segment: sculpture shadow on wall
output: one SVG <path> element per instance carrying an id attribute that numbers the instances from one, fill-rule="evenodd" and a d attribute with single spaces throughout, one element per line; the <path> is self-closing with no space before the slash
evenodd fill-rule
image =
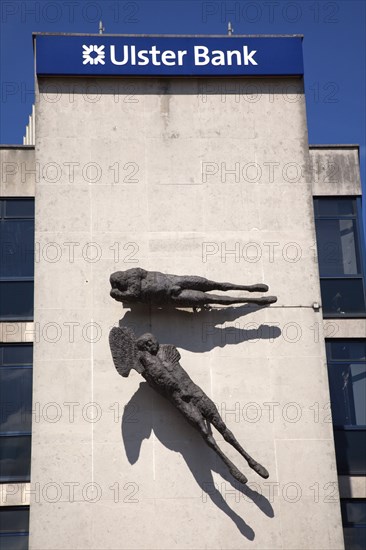
<path id="1" fill-rule="evenodd" d="M 181 454 L 200 488 L 203 502 L 206 502 L 208 498 L 234 522 L 241 534 L 249 540 L 254 540 L 255 534 L 253 530 L 229 505 L 222 493 L 226 492 L 236 503 L 238 498 L 252 501 L 269 518 L 274 518 L 274 511 L 269 501 L 263 496 L 246 485 L 238 484 L 214 453 L 206 444 L 199 434 L 187 422 L 179 413 L 171 403 L 152 390 L 146 382 L 142 382 L 136 392 L 125 407 L 121 425 L 122 436 L 127 457 L 131 465 L 136 463 L 139 457 L 142 443 L 144 439 L 149 439 L 153 431 L 158 440 L 168 449 Z M 215 485 L 212 471 L 218 472 L 225 482 L 220 484 L 222 492 Z M 158 471 L 156 476 L 164 478 L 164 471 Z M 224 483 L 230 484 L 230 488 L 223 487 Z M 176 434 L 181 434 L 178 440 Z"/>
<path id="2" fill-rule="evenodd" d="M 265 309 L 264 307 L 250 307 L 246 306 L 205 309 L 195 312 L 167 307 L 163 308 L 149 308 L 148 324 L 146 320 L 146 305 L 134 305 L 125 314 L 120 324 L 132 329 L 139 335 L 145 332 L 153 332 L 157 339 L 165 344 L 171 344 L 177 347 L 195 353 L 207 352 L 217 347 L 223 347 L 228 344 L 236 344 L 248 341 L 271 340 L 278 338 L 281 334 L 280 328 L 274 325 L 260 324 L 252 321 L 244 322 L 242 318 L 257 311 Z M 228 326 L 219 326 L 239 318 L 241 319 Z"/>

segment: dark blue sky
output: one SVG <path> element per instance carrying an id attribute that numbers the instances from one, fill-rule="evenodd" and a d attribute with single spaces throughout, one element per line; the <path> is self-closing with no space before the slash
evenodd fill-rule
<path id="1" fill-rule="evenodd" d="M 98 23 L 101 18 L 107 33 L 166 34 L 226 34 L 229 20 L 237 34 L 304 34 L 303 44 L 309 144 L 338 144 L 351 143 L 360 145 L 363 186 L 365 191 L 366 179 L 366 99 L 366 0 L 317 1 L 313 0 L 243 0 L 229 1 L 202 0 L 23 0 L 1 0 L 1 69 L 1 122 L 0 143 L 5 144 L 21 143 L 34 95 L 32 32 L 98 32 Z"/>

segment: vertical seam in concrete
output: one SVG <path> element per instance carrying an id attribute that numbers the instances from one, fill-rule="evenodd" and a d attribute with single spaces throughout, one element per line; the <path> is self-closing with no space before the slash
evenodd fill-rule
<path id="1" fill-rule="evenodd" d="M 144 141 L 144 159 L 145 179 L 144 183 L 145 189 L 145 195 L 147 198 L 146 203 L 147 225 L 147 229 L 150 233 L 150 222 L 149 201 L 148 199 L 149 183 L 148 184 L 149 176 L 148 169 L 149 165 L 147 157 L 147 151 L 148 147 L 147 138 L 145 132 Z M 153 418 L 152 426 L 153 424 L 152 433 L 152 470 L 153 480 L 156 481 L 156 461 L 155 457 L 156 447 L 156 436 L 154 430 L 154 425 L 156 417 L 155 414 L 155 406 L 154 399 L 152 399 L 152 420 Z M 140 97 L 142 102 L 143 114 L 145 119 L 146 111 L 145 97 L 142 93 Z M 149 308 L 149 331 L 152 332 L 152 310 L 150 305 Z M 147 248 L 146 253 L 149 266 L 150 264 L 150 256 L 149 239 L 147 239 Z"/>
<path id="2" fill-rule="evenodd" d="M 275 459 L 276 477 L 278 485 L 279 488 L 280 486 L 279 474 L 278 470 L 277 449 L 277 440 L 274 436 L 274 451 Z M 279 508 L 278 506 L 279 514 L 279 518 L 281 537 L 281 546 L 283 550 L 284 548 L 283 544 L 284 538 L 284 536 L 282 526 L 282 511 L 281 507 L 280 498 L 279 499 Z M 278 497 L 280 493 L 281 492 L 279 492 Z"/>
<path id="3" fill-rule="evenodd" d="M 91 398 L 92 404 L 94 401 L 94 342 L 94 307 L 94 293 L 92 288 L 91 294 L 91 298 L 92 314 L 91 321 L 92 325 L 91 350 L 90 360 L 91 362 Z M 91 422 L 91 479 L 93 485 L 92 486 L 94 490 L 94 422 Z M 90 205 L 90 237 L 92 243 L 93 241 L 93 208 L 92 191 L 91 187 L 93 184 L 89 182 L 89 197 L 88 197 Z M 91 528 L 91 540 L 94 541 L 94 523 L 95 522 L 91 521 L 90 530 Z M 93 281 L 93 265 L 91 262 L 90 267 L 90 281 Z M 91 147 L 89 152 L 90 158 L 90 162 L 92 161 L 91 154 Z"/>
<path id="4" fill-rule="evenodd" d="M 94 401 L 94 345 L 94 323 L 93 319 L 94 311 L 94 292 L 92 292 L 91 300 L 92 310 L 92 316 L 91 321 L 92 331 L 91 344 L 90 342 L 91 350 L 90 358 L 91 364 L 91 398 L 92 404 Z M 91 480 L 94 485 L 94 422 L 91 422 Z M 93 184 L 89 181 L 89 197 L 88 197 L 90 205 L 90 234 L 91 242 L 93 242 L 93 201 L 91 195 L 92 191 L 91 187 Z M 93 279 L 93 265 L 91 262 L 90 268 L 91 282 Z M 92 162 L 91 155 L 91 148 L 89 152 L 90 158 L 90 162 Z M 92 536 L 94 535 L 92 531 Z M 93 525 L 92 530 L 93 532 Z"/>

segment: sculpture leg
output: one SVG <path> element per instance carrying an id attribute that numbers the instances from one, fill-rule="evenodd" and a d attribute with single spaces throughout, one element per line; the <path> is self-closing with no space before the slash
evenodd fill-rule
<path id="1" fill-rule="evenodd" d="M 252 298 L 247 297 L 239 298 L 227 296 L 211 295 L 207 294 L 206 296 L 207 300 L 206 304 L 217 304 L 226 305 L 244 303 L 252 303 L 258 305 L 268 305 L 276 302 L 277 298 L 274 296 L 268 296 L 264 297 Z"/>
<path id="2" fill-rule="evenodd" d="M 207 278 L 196 276 L 178 276 L 175 284 L 179 285 L 182 289 L 202 291 L 203 292 L 215 290 L 225 291 L 230 290 L 242 290 L 250 292 L 268 292 L 268 286 L 264 284 L 246 285 L 239 285 L 226 282 L 218 282 L 206 279 Z"/>
<path id="3" fill-rule="evenodd" d="M 228 296 L 221 296 L 213 294 L 207 294 L 204 292 L 192 290 L 183 290 L 178 294 L 172 297 L 172 302 L 179 307 L 201 307 L 205 305 L 214 304 L 227 305 L 238 304 L 253 303 L 257 305 L 268 305 L 276 302 L 278 298 L 271 296 L 252 298 L 240 298 Z"/>
<path id="4" fill-rule="evenodd" d="M 227 427 L 223 421 L 216 406 L 210 398 L 204 393 L 197 404 L 197 405 L 203 417 L 215 427 L 219 431 L 226 441 L 234 447 L 245 459 L 250 467 L 262 477 L 266 479 L 269 475 L 266 469 L 252 458 L 241 446 L 231 431 Z"/>
<path id="5" fill-rule="evenodd" d="M 176 398 L 172 401 L 177 408 L 189 422 L 194 427 L 199 431 L 209 447 L 213 449 L 229 469 L 232 476 L 239 482 L 244 484 L 248 481 L 245 475 L 241 473 L 238 469 L 221 450 L 218 446 L 206 424 L 205 419 L 195 405 L 186 402 Z"/>
<path id="6" fill-rule="evenodd" d="M 226 465 L 228 467 L 231 474 L 237 481 L 244 484 L 248 481 L 245 475 L 241 473 L 238 469 L 228 458 L 221 450 L 218 446 L 212 435 L 208 431 L 206 426 L 207 433 L 205 432 L 201 429 L 200 429 L 202 437 L 204 438 L 206 442 L 216 453 Z"/>
<path id="7" fill-rule="evenodd" d="M 221 434 L 227 442 L 233 446 L 246 460 L 250 468 L 251 468 L 262 477 L 266 479 L 269 477 L 268 471 L 259 463 L 254 460 L 241 446 L 231 431 L 227 427 L 217 412 L 217 414 L 212 417 L 210 421 L 214 426 Z"/>

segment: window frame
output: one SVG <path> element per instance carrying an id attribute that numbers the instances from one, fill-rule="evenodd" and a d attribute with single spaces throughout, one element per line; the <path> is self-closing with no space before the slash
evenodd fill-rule
<path id="1" fill-rule="evenodd" d="M 345 545 L 346 550 L 350 550 L 355 547 L 352 543 L 356 542 L 356 548 L 360 548 L 359 543 L 358 536 L 362 534 L 362 539 L 366 539 L 366 523 L 355 523 L 347 521 L 347 503 L 351 503 L 354 504 L 358 502 L 362 502 L 366 504 L 366 498 L 341 498 L 340 501 L 342 521 L 342 525 L 343 529 Z M 350 545 L 349 542 L 349 538 L 351 538 Z M 353 540 L 355 537 L 356 541 Z"/>
<path id="2" fill-rule="evenodd" d="M 355 224 L 355 242 L 356 252 L 359 256 L 359 267 L 360 273 L 356 275 L 354 274 L 348 275 L 346 274 L 337 276 L 331 275 L 320 275 L 319 253 L 317 248 L 319 271 L 319 276 L 320 282 L 340 280 L 346 280 L 350 281 L 354 280 L 361 281 L 363 290 L 363 296 L 365 308 L 363 312 L 353 312 L 347 313 L 325 312 L 323 308 L 323 318 L 327 319 L 332 318 L 366 318 L 366 260 L 365 243 L 362 225 L 362 197 L 355 195 L 334 195 L 313 196 L 314 212 L 315 234 L 316 236 L 317 220 L 352 220 Z M 317 210 L 317 205 L 316 201 L 327 200 L 333 199 L 339 201 L 346 200 L 351 200 L 355 201 L 354 214 L 323 215 L 319 214 Z"/>
<path id="3" fill-rule="evenodd" d="M 0 309 L 0 322 L 32 321 L 34 318 L 34 274 L 33 277 L 29 276 L 8 276 L 0 277 L 0 283 L 20 283 L 27 282 L 33 283 L 33 303 L 32 312 L 30 315 L 22 314 L 24 315 L 16 314 L 8 316 L 5 316 Z M 32 216 L 5 216 L 6 201 L 26 201 L 35 205 L 35 197 L 16 197 L 8 196 L 6 197 L 0 197 L 0 223 L 6 223 L 6 220 L 12 221 L 19 220 L 35 221 L 35 214 Z M 33 232 L 33 241 L 35 246 L 35 238 L 34 236 L 35 232 Z"/>
<path id="4" fill-rule="evenodd" d="M 365 497 L 359 498 L 352 498 L 348 497 L 346 498 L 340 498 L 342 517 L 342 521 L 343 527 L 352 528 L 362 528 L 366 529 L 366 522 L 364 523 L 357 523 L 351 522 L 346 520 L 346 504 L 349 503 L 353 504 L 358 503 L 364 503 L 366 507 L 366 499 Z"/>
<path id="5" fill-rule="evenodd" d="M 5 538 L 16 537 L 27 537 L 28 541 L 28 546 L 29 544 L 29 518 L 30 506 L 28 505 L 16 505 L 14 506 L 1 506 L 0 511 L 13 511 L 26 510 L 28 513 L 28 523 L 27 530 L 15 531 L 4 532 L 0 532 L 0 547 L 1 545 L 2 547 L 1 542 L 2 537 L 5 541 Z"/>
<path id="6" fill-rule="evenodd" d="M 325 340 L 327 363 L 328 377 L 330 378 L 332 366 L 335 366 L 349 363 L 361 365 L 365 365 L 366 369 L 366 359 L 348 359 L 342 358 L 336 359 L 332 357 L 331 348 L 332 343 L 342 344 L 342 342 L 351 344 L 352 343 L 366 343 L 366 338 L 326 338 Z M 336 433 L 345 432 L 355 432 L 359 434 L 361 439 L 362 436 L 366 437 L 366 424 L 359 425 L 345 424 L 333 424 L 333 415 L 332 413 L 332 423 L 335 441 L 337 438 Z M 340 470 L 339 465 L 342 457 L 336 453 L 337 463 L 338 475 L 345 475 L 360 476 L 364 477 L 366 474 L 366 458 L 363 472 L 352 470 L 351 468 L 347 471 Z M 331 407 L 332 409 L 332 397 L 330 394 Z M 365 399 L 365 407 L 366 405 L 366 397 Z M 329 387 L 330 385 L 330 380 L 329 381 Z"/>
<path id="7" fill-rule="evenodd" d="M 8 343 L 0 342 L 0 352 L 4 348 L 25 347 L 32 348 L 32 363 L 27 362 L 23 364 L 13 363 L 15 365 L 3 363 L 3 357 L 1 352 L 0 354 L 0 368 L 15 369 L 17 370 L 22 369 L 33 370 L 33 358 L 34 348 L 33 343 L 29 342 Z M 2 438 L 12 438 L 27 437 L 31 438 L 32 435 L 31 430 L 0 431 L 0 445 Z M 0 484 L 18 482 L 30 482 L 31 461 L 31 457 L 30 455 L 29 470 L 29 475 L 26 476 L 22 475 L 10 477 L 8 476 L 0 476 Z M 32 391 L 31 393 L 31 404 L 32 402 Z M 30 440 L 30 446 L 31 444 L 31 439 Z"/>

